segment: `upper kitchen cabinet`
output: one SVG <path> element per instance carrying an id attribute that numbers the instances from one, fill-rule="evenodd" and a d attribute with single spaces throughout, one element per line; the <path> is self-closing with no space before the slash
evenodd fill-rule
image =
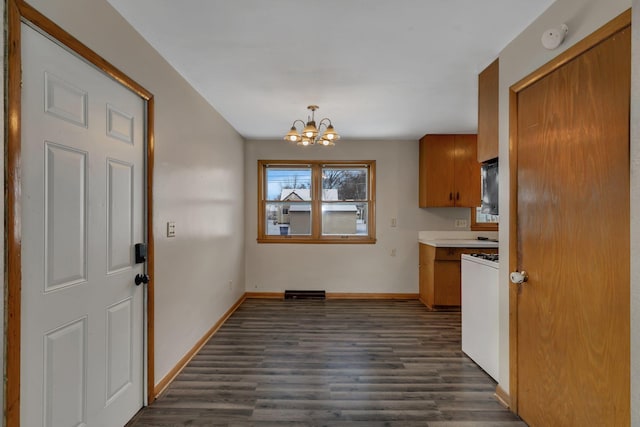
<path id="1" fill-rule="evenodd" d="M 477 161 L 484 162 L 496 158 L 499 154 L 498 117 L 499 113 L 498 109 L 499 89 L 499 59 L 497 59 L 478 75 L 478 125 L 477 148 Z"/>
<path id="2" fill-rule="evenodd" d="M 481 203 L 481 196 L 480 165 L 477 160 L 477 138 L 475 134 L 451 134 L 447 135 L 426 135 L 420 139 L 419 150 L 419 207 L 478 207 Z"/>

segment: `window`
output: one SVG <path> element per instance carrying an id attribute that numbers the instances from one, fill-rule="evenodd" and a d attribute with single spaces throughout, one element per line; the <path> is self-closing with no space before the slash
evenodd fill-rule
<path id="1" fill-rule="evenodd" d="M 481 212 L 481 207 L 471 208 L 471 225 L 470 229 L 476 231 L 498 231 L 499 223 L 499 216 L 495 215 L 485 214 Z"/>
<path id="2" fill-rule="evenodd" d="M 258 192 L 259 196 L 258 219 L 258 241 L 264 243 L 271 242 L 284 243 L 375 243 L 375 179 L 375 161 L 341 162 L 309 161 L 271 161 L 259 160 L 258 165 Z"/>
<path id="3" fill-rule="evenodd" d="M 482 194 L 483 201 L 488 200 L 495 200 L 497 203 L 498 191 L 498 174 L 497 161 L 488 164 L 484 163 L 481 172 Z M 471 224 L 470 229 L 474 231 L 498 231 L 499 224 L 499 216 L 490 214 L 482 213 L 480 206 L 475 208 L 471 208 Z"/>

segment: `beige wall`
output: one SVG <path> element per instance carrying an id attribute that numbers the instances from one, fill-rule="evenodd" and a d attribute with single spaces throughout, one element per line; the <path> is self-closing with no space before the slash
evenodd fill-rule
<path id="1" fill-rule="evenodd" d="M 245 202 L 247 207 L 246 224 L 246 290 L 250 292 L 279 292 L 287 289 L 306 290 L 322 289 L 328 292 L 365 293 L 418 293 L 418 230 L 454 230 L 455 218 L 469 220 L 470 209 L 461 208 L 442 208 L 424 209 L 418 208 L 418 141 L 379 141 L 345 139 L 338 141 L 335 147 L 298 147 L 281 140 L 276 141 L 254 140 L 246 142 L 245 169 L 246 173 Z M 257 163 L 258 159 L 269 160 L 279 159 L 314 160 L 376 160 L 376 213 L 377 243 L 361 245 L 317 244 L 257 244 Z M 390 227 L 392 217 L 397 218 L 397 228 Z M 396 249 L 396 257 L 391 256 L 391 249 Z"/>
<path id="2" fill-rule="evenodd" d="M 232 305 L 244 293 L 244 207 L 243 140 L 220 115 L 141 38 L 105 0 L 30 0 L 30 4 L 123 71 L 154 94 L 156 111 L 155 120 L 154 225 L 156 255 L 155 260 L 155 381 L 159 381 Z M 176 221 L 176 238 L 166 238 L 166 221 Z"/>
<path id="3" fill-rule="evenodd" d="M 508 318 L 509 302 L 508 298 L 509 280 L 508 276 L 509 236 L 508 224 L 510 220 L 508 208 L 509 204 L 509 176 L 508 171 L 509 147 L 509 87 L 600 27 L 630 7 L 630 0 L 558 0 L 519 35 L 500 53 L 500 89 L 499 108 L 500 157 L 504 166 L 500 175 L 500 222 L 505 225 L 500 228 L 499 236 L 501 259 L 500 278 L 500 347 L 499 384 L 505 390 L 509 391 L 509 337 Z M 543 48 L 539 39 L 544 30 L 558 26 L 565 22 L 570 29 L 566 40 L 558 49 L 550 51 Z"/>

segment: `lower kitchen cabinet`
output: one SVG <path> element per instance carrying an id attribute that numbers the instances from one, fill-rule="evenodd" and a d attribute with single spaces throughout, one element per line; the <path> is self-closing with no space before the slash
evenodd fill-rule
<path id="1" fill-rule="evenodd" d="M 438 247 L 420 243 L 419 248 L 419 291 L 420 299 L 428 308 L 441 307 L 460 307 L 461 303 L 461 255 L 480 252 L 487 253 L 497 253 L 498 249 L 480 248 Z"/>

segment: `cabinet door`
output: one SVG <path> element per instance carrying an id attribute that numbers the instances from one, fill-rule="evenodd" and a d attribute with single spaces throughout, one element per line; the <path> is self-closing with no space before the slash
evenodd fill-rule
<path id="1" fill-rule="evenodd" d="M 419 195 L 419 207 L 448 207 L 455 206 L 454 179 L 454 155 L 455 157 L 454 135 L 426 135 L 420 140 Z"/>
<path id="2" fill-rule="evenodd" d="M 420 300 L 427 306 L 432 307 L 434 303 L 434 262 L 435 248 L 431 246 L 423 244 L 419 244 L 419 258 L 420 262 L 419 271 L 419 286 Z"/>
<path id="3" fill-rule="evenodd" d="M 478 139 L 477 148 L 478 152 L 477 156 L 478 162 L 484 162 L 498 157 L 499 147 L 498 141 L 499 87 L 499 60 L 497 59 L 480 73 L 478 80 Z"/>
<path id="4" fill-rule="evenodd" d="M 455 157 L 454 168 L 455 190 L 454 197 L 456 207 L 477 207 L 481 205 L 481 188 L 480 165 L 477 160 L 477 137 L 473 134 L 468 134 L 464 135 L 455 135 Z"/>
<path id="5" fill-rule="evenodd" d="M 434 305 L 439 306 L 460 306 L 461 302 L 461 282 L 460 261 L 434 261 L 434 267 L 435 273 L 434 280 L 435 284 Z"/>

